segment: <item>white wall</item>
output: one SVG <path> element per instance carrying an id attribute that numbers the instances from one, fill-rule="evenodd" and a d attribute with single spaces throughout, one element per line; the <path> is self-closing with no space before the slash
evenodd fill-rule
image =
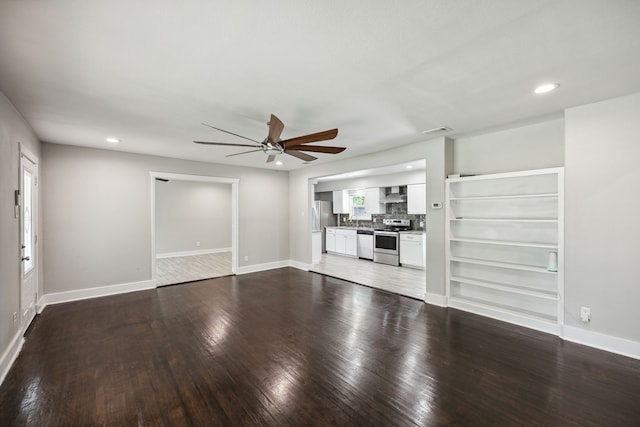
<path id="1" fill-rule="evenodd" d="M 44 195 L 45 277 L 44 290 L 47 294 L 113 285 L 147 281 L 152 278 L 151 215 L 151 186 L 150 171 L 232 178 L 239 178 L 239 268 L 288 260 L 289 252 L 288 203 L 288 176 L 287 172 L 197 162 L 54 144 L 43 144 L 42 155 L 43 159 L 42 178 Z"/>
<path id="2" fill-rule="evenodd" d="M 455 173 L 474 175 L 537 169 L 564 166 L 564 118 L 555 118 L 542 122 L 519 126 L 512 126 L 508 128 L 465 137 L 457 138 L 454 144 L 454 167 Z"/>
<path id="3" fill-rule="evenodd" d="M 640 209 L 640 93 L 632 95 L 566 110 L 566 184 L 565 233 L 566 237 L 565 278 L 565 322 L 568 326 L 631 340 L 640 343 L 640 274 Z M 580 306 L 591 307 L 592 321 L 586 325 L 579 321 Z"/>
<path id="4" fill-rule="evenodd" d="M 11 357 L 2 357 L 19 334 L 21 330 L 20 320 L 14 324 L 13 319 L 13 313 L 20 313 L 20 266 L 19 219 L 15 218 L 14 211 L 14 191 L 19 189 L 19 142 L 36 156 L 41 157 L 40 144 L 31 129 L 4 94 L 0 93 L 0 379 Z M 39 244 L 37 256 L 40 273 L 39 294 L 42 292 L 42 245 Z M 42 215 L 39 216 L 40 228 L 42 228 Z"/>
<path id="5" fill-rule="evenodd" d="M 160 255 L 165 254 L 231 248 L 231 185 L 229 184 L 173 180 L 167 182 L 155 181 L 156 209 L 156 254 Z M 196 242 L 200 243 L 199 247 Z"/>
<path id="6" fill-rule="evenodd" d="M 347 189 L 361 189 L 366 188 L 396 186 L 420 183 L 424 183 L 425 177 L 425 170 L 418 170 L 409 172 L 391 174 L 367 176 L 356 178 L 339 180 L 325 181 L 318 182 L 315 187 L 315 191 L 318 192 Z"/>

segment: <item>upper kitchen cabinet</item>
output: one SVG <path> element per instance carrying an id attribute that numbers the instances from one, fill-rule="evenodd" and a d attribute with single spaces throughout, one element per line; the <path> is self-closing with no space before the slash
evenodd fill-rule
<path id="1" fill-rule="evenodd" d="M 347 190 L 338 190 L 333 192 L 333 214 L 349 214 L 349 209 L 348 194 Z"/>
<path id="2" fill-rule="evenodd" d="M 426 214 L 426 188 L 424 183 L 419 184 L 411 184 L 407 185 L 407 214 Z"/>
<path id="3" fill-rule="evenodd" d="M 386 213 L 386 208 L 384 202 L 385 195 L 384 188 L 374 187 L 376 188 L 368 188 L 364 190 L 366 212 L 368 215 L 375 214 L 382 214 Z"/>

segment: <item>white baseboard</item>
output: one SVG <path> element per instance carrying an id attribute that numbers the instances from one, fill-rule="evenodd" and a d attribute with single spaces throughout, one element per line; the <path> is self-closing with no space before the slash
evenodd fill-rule
<path id="1" fill-rule="evenodd" d="M 188 256 L 203 255 L 210 254 L 227 252 L 231 252 L 233 248 L 229 247 L 228 248 L 206 249 L 190 251 L 171 252 L 167 253 L 156 254 L 156 259 L 163 258 L 167 258 Z"/>
<path id="2" fill-rule="evenodd" d="M 424 300 L 425 302 L 426 303 L 442 307 L 446 307 L 448 306 L 446 297 L 447 296 L 438 294 L 426 292 L 424 296 Z"/>
<path id="3" fill-rule="evenodd" d="M 312 264 L 308 264 L 293 260 L 289 260 L 289 266 L 295 268 L 306 271 L 310 271 L 312 267 Z"/>
<path id="4" fill-rule="evenodd" d="M 144 281 L 105 286 L 57 293 L 46 294 L 38 301 L 38 314 L 48 305 L 99 297 L 113 295 L 130 292 L 156 288 L 156 280 L 146 280 Z"/>
<path id="5" fill-rule="evenodd" d="M 280 268 L 287 267 L 289 266 L 290 262 L 288 259 L 283 261 L 272 262 L 268 263 L 251 265 L 242 267 L 238 267 L 236 273 L 238 275 L 251 273 L 256 272 L 263 271 Z"/>
<path id="6" fill-rule="evenodd" d="M 561 338 L 565 340 L 585 345 L 618 354 L 636 359 L 640 359 L 640 342 L 630 340 L 587 330 L 578 327 L 568 326 L 564 326 Z"/>
<path id="7" fill-rule="evenodd" d="M 19 331 L 14 337 L 9 345 L 2 355 L 0 359 L 0 385 L 3 382 L 13 363 L 17 357 L 21 350 L 24 343 L 24 339 L 22 333 Z"/>

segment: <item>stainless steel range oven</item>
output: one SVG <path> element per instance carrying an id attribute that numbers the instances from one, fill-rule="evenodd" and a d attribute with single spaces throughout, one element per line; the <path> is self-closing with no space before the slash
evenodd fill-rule
<path id="1" fill-rule="evenodd" d="M 374 230 L 374 262 L 375 262 L 398 266 L 399 264 L 399 231 L 410 229 L 410 220 L 406 219 L 383 219 L 384 228 Z"/>

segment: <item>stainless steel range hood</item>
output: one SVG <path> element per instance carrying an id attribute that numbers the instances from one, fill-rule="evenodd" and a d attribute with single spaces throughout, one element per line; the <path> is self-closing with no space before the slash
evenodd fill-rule
<path id="1" fill-rule="evenodd" d="M 391 193 L 387 194 L 384 200 L 384 203 L 403 203 L 407 202 L 407 198 L 406 194 L 401 194 L 400 192 L 400 188 L 397 186 L 393 186 L 395 187 L 391 187 Z"/>

